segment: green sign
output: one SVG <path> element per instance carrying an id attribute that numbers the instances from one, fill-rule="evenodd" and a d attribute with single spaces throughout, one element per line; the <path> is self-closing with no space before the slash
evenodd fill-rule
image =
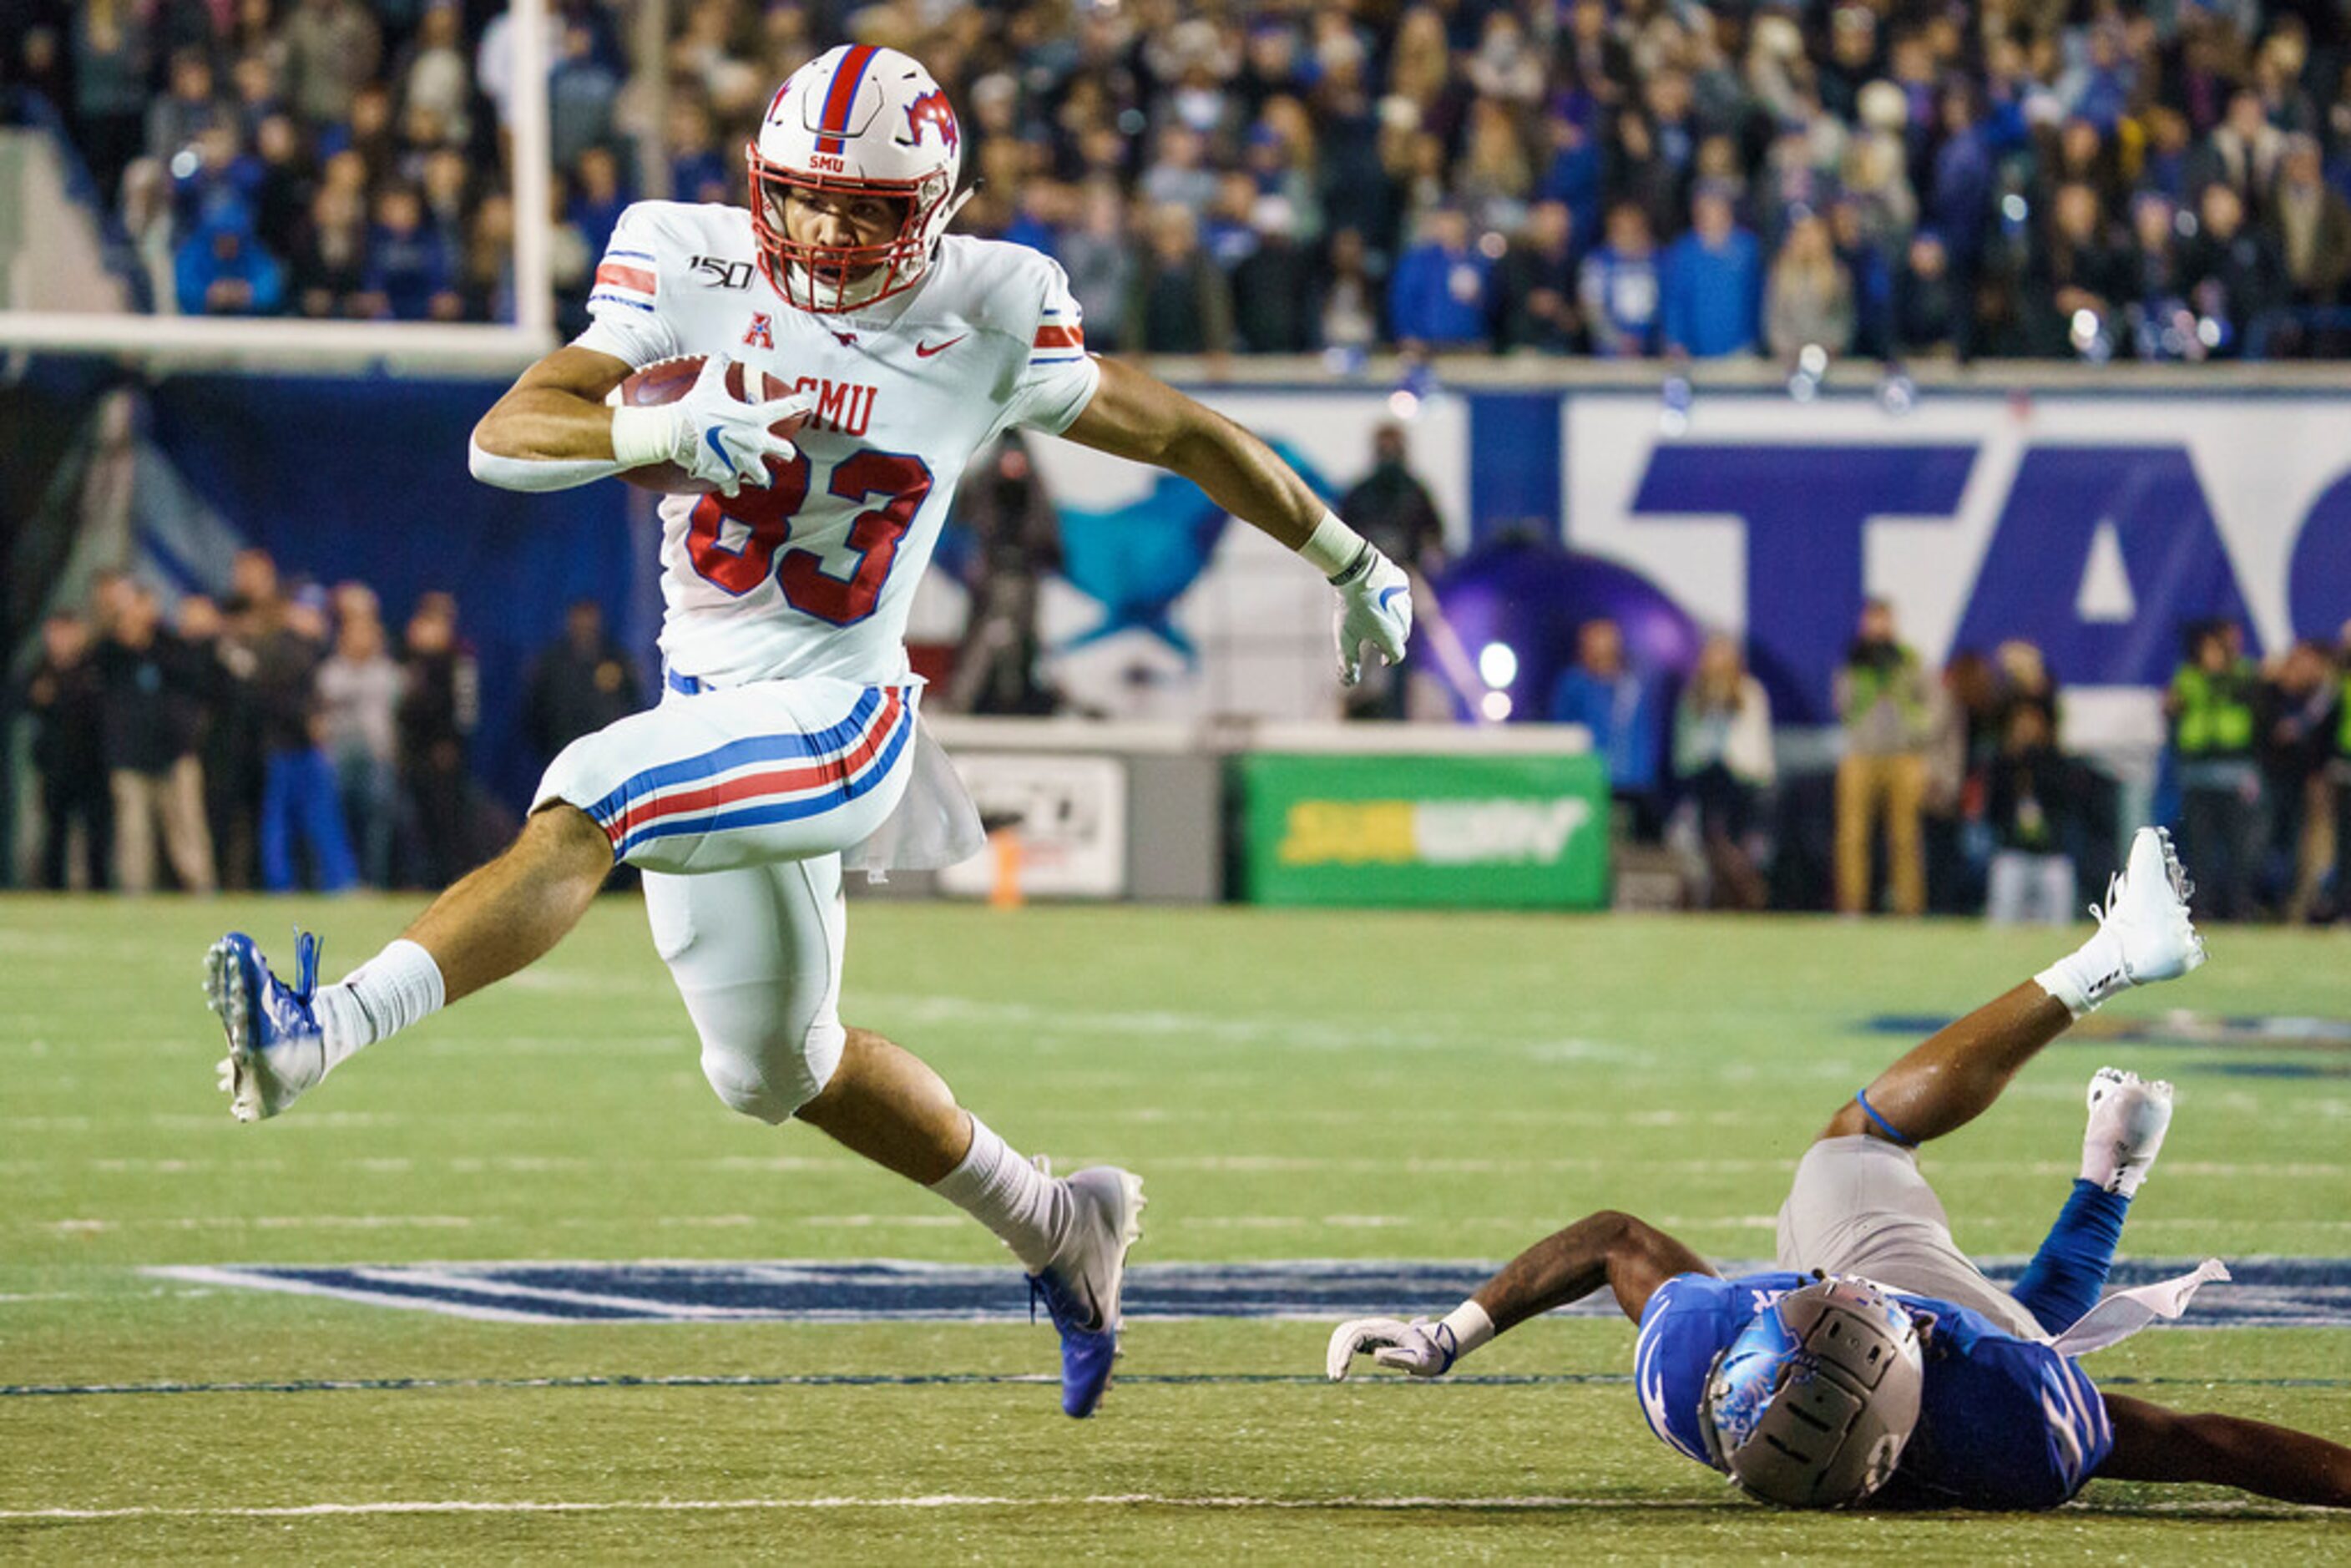
<path id="1" fill-rule="evenodd" d="M 1244 805 L 1246 896 L 1253 903 L 1287 904 L 1520 906 L 1598 909 L 1607 903 L 1609 794 L 1604 763 L 1593 756 L 1401 756 L 1256 754 L 1238 758 Z"/>

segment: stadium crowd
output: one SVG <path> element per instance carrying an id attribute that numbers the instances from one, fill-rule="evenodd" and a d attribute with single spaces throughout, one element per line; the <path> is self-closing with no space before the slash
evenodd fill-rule
<path id="1" fill-rule="evenodd" d="M 2006 0 L 1961 8 L 1884 0 L 1700 5 L 1671 0 L 1308 4 L 1302 0 L 859 6 L 684 0 L 664 59 L 630 59 L 617 6 L 571 0 L 559 9 L 552 82 L 559 272 L 573 313 L 616 214 L 636 193 L 739 202 L 742 144 L 781 78 L 844 35 L 904 47 L 930 65 L 962 112 L 967 175 L 979 182 L 964 226 L 1045 248 L 1068 268 L 1097 346 L 1139 352 L 1362 351 L 1383 346 L 1605 356 L 2039 356 L 2170 360 L 2342 353 L 2351 252 L 2351 32 L 2339 7 L 2312 4 Z M 505 16 L 451 0 L 11 0 L 10 82 L 57 108 L 156 277 L 155 298 L 183 311 L 486 319 L 507 313 L 513 212 L 498 172 L 511 67 Z"/>
<path id="2" fill-rule="evenodd" d="M 240 551 L 227 596 L 183 595 L 168 626 L 155 590 L 118 571 L 96 580 L 89 613 L 55 612 L 43 622 L 41 655 L 15 696 L 30 721 L 42 821 L 38 885 L 146 892 L 165 884 L 186 890 L 444 886 L 495 849 L 509 826 L 470 771 L 468 747 L 479 716 L 479 676 L 449 593 L 424 594 L 395 638 L 372 591 L 361 583 L 283 585 L 266 550 Z M 530 673 L 524 717 L 530 746 L 543 761 L 571 741 L 644 706 L 634 663 L 607 637 L 596 604 L 572 605 L 563 637 L 543 653 Z"/>
<path id="3" fill-rule="evenodd" d="M 2068 922 L 2094 891 L 2083 883 L 2116 840 L 2113 782 L 2092 763 L 2061 750 L 2063 694 L 2041 648 L 2022 638 L 1955 653 L 1938 674 L 1900 637 L 1893 604 L 1870 601 L 1834 684 L 1841 733 L 1828 800 L 1794 790 L 1779 801 L 1770 699 L 1731 636 L 1710 637 L 1689 677 L 1677 683 L 1629 660 L 1619 627 L 1604 617 L 1578 627 L 1576 657 L 1554 683 L 1547 716 L 1585 726 L 1608 766 L 1625 836 L 1674 842 L 1702 866 L 1706 900 L 1726 908 L 1814 907 L 1801 891 L 1803 841 L 1827 819 L 1829 900 L 1840 913 L 1985 913 L 1997 921 Z M 2162 700 L 2168 737 L 2157 789 L 2157 818 L 2175 822 L 2183 856 L 2198 867 L 2197 913 L 2212 919 L 2351 920 L 2351 622 L 2335 646 L 2298 641 L 2264 662 L 2249 657 L 2241 623 L 2211 619 L 2184 629 L 2182 660 Z"/>

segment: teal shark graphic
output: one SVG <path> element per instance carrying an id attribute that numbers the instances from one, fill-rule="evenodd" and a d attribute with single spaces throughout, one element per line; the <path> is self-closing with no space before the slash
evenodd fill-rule
<path id="1" fill-rule="evenodd" d="M 1188 480 L 1162 472 L 1144 497 L 1111 510 L 1058 504 L 1063 556 L 1062 573 L 1072 585 L 1104 606 L 1102 622 L 1062 644 L 1056 652 L 1069 652 L 1134 629 L 1159 638 L 1190 664 L 1197 664 L 1197 649 L 1172 621 L 1173 609 L 1206 570 L 1229 521 L 1228 513 Z M 1287 444 L 1273 442 L 1274 450 L 1326 501 L 1334 494 L 1320 472 Z"/>

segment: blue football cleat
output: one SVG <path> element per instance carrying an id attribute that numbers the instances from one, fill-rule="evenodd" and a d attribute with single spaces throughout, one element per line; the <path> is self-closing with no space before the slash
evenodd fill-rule
<path id="1" fill-rule="evenodd" d="M 1084 1418 L 1094 1413 L 1110 1384 L 1119 1347 L 1122 1287 L 1127 1251 L 1139 1238 L 1141 1212 L 1144 1205 L 1140 1178 L 1128 1172 L 1106 1166 L 1080 1171 L 1066 1178 L 1074 1207 L 1071 1235 L 1050 1267 L 1029 1278 L 1032 1294 L 1031 1312 L 1042 1301 L 1061 1337 L 1062 1366 L 1062 1408 L 1071 1417 Z"/>
<path id="2" fill-rule="evenodd" d="M 325 1076 L 328 1065 L 322 1030 L 310 1005 L 317 983 L 320 943 L 313 934 L 297 933 L 297 983 L 289 988 L 270 971 L 253 937 L 232 932 L 212 946 L 206 959 L 206 997 L 226 1034 L 229 1054 L 219 1065 L 221 1088 L 231 1095 L 231 1112 L 239 1121 L 256 1121 L 278 1114 Z"/>

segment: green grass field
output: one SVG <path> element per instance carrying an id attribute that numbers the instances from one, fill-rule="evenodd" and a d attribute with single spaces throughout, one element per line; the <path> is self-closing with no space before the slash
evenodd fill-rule
<path id="1" fill-rule="evenodd" d="M 284 1120 L 236 1126 L 212 1086 L 219 1037 L 201 1001 L 199 956 L 219 929 L 245 922 L 280 954 L 298 917 L 326 933 L 332 975 L 397 932 L 406 903 L 0 903 L 0 1557 L 84 1561 L 498 1559 L 1325 1561 L 1896 1554 L 1919 1562 L 2304 1562 L 2351 1557 L 2351 1521 L 2207 1490 L 2098 1483 L 2054 1516 L 1785 1517 L 1747 1504 L 1648 1437 L 1629 1386 L 1630 1325 L 1562 1318 L 1513 1333 L 1446 1385 L 1318 1382 L 1326 1322 L 1138 1322 L 1103 1414 L 1080 1426 L 1057 1413 L 1050 1329 L 1007 1323 L 509 1323 L 159 1279 L 147 1265 L 680 1259 L 1003 1260 L 994 1242 L 930 1196 L 860 1165 L 805 1129 L 775 1130 L 727 1113 L 701 1082 L 690 1030 L 629 898 L 613 897 L 545 965 L 355 1061 Z M 1554 1225 L 1604 1205 L 1632 1208 L 1720 1258 L 1765 1258 L 1787 1171 L 1836 1103 L 1907 1042 L 1865 1019 L 1959 1012 L 2042 967 L 2059 940 L 1969 925 L 1095 909 L 987 910 L 865 903 L 854 914 L 845 1016 L 917 1049 L 1006 1136 L 1066 1167 L 1113 1159 L 1144 1175 L 1152 1201 L 1138 1263 L 1311 1259 L 1499 1260 Z M 2351 1257 L 2351 1054 L 2309 1046 L 2087 1041 L 2054 1045 L 1994 1112 L 1927 1158 L 1965 1244 L 1987 1255 L 2030 1251 L 2074 1173 L 2085 1081 L 2107 1059 L 2179 1083 L 2180 1114 L 2125 1243 L 2136 1255 Z M 2351 1435 L 2351 1329 L 2187 1329 L 2147 1333 L 2088 1364 L 2147 1396 Z M 2202 974 L 2108 1007 L 2099 1023 L 2164 1014 L 2343 1016 L 2351 942 L 2318 935 L 2222 931 Z M 219 1385 L 359 1384 L 287 1392 Z"/>

